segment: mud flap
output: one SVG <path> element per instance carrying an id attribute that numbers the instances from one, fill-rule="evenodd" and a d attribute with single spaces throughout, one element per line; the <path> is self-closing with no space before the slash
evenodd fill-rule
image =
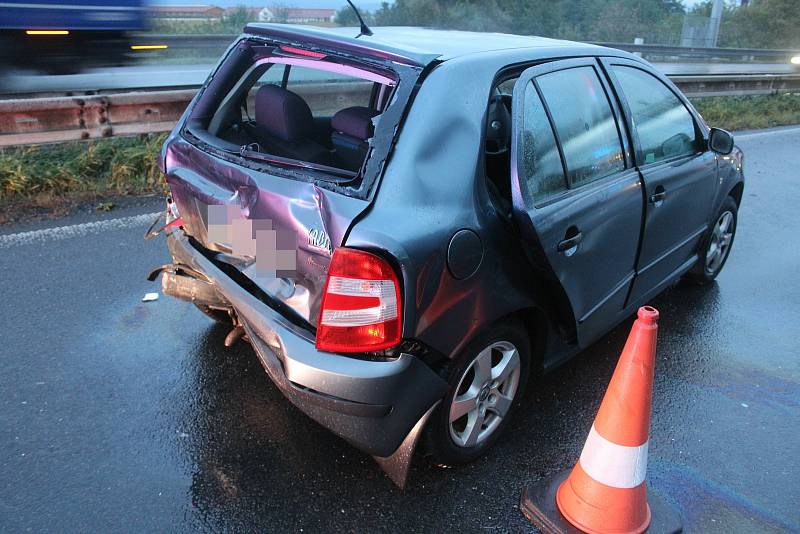
<path id="1" fill-rule="evenodd" d="M 431 406 L 419 420 L 412 429 L 395 452 L 391 455 L 387 457 L 383 457 L 373 456 L 374 459 L 399 489 L 403 490 L 406 484 L 408 473 L 415 449 L 427 421 L 432 413 L 442 400 L 439 400 Z"/>

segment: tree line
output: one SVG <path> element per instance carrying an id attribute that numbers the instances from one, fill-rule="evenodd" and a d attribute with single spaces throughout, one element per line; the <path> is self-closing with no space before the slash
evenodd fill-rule
<path id="1" fill-rule="evenodd" d="M 701 17 L 710 15 L 711 1 L 702 2 L 687 10 L 682 0 L 396 0 L 392 3 L 385 2 L 374 12 L 361 11 L 368 23 L 377 26 L 417 26 L 478 31 L 494 31 L 587 41 L 630 42 L 639 36 L 646 42 L 675 45 L 680 44 L 681 30 L 686 14 Z M 728 47 L 761 48 L 800 48 L 800 0 L 737 0 L 726 4 L 723 15 L 718 45 Z M 341 25 L 356 25 L 356 18 L 348 6 L 337 11 L 336 22 Z"/>

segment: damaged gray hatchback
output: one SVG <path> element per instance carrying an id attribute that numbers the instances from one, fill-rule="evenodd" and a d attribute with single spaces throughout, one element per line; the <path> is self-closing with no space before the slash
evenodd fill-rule
<path id="1" fill-rule="evenodd" d="M 529 378 L 553 368 L 593 342 L 682 275 L 707 283 L 718 275 L 731 251 L 743 189 L 742 156 L 728 132 L 708 127 L 680 91 L 642 59 L 618 50 L 543 38 L 402 28 L 377 28 L 373 36 L 352 37 L 354 31 L 252 23 L 226 53 L 163 146 L 161 165 L 171 191 L 166 217 L 167 241 L 174 262 L 155 270 L 165 293 L 194 303 L 204 313 L 231 326 L 226 345 L 242 338 L 251 343 L 271 380 L 301 411 L 374 458 L 403 486 L 412 454 L 420 438 L 438 463 L 463 464 L 480 456 L 498 439 L 520 401 Z"/>

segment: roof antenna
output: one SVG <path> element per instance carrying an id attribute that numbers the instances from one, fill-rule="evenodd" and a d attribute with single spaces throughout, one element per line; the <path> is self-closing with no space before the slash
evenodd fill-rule
<path id="1" fill-rule="evenodd" d="M 368 36 L 372 36 L 373 34 L 372 30 L 367 26 L 358 10 L 351 0 L 346 0 L 347 2 L 353 10 L 360 23 L 360 33 L 354 38 L 358 38 L 363 35 Z"/>

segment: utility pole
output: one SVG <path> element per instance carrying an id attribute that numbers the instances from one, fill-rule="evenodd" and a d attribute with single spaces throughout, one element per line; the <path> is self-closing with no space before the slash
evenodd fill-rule
<path id="1" fill-rule="evenodd" d="M 723 12 L 724 0 L 713 0 L 711 14 L 709 22 L 706 42 L 706 46 L 711 47 L 717 47 L 720 25 Z"/>

